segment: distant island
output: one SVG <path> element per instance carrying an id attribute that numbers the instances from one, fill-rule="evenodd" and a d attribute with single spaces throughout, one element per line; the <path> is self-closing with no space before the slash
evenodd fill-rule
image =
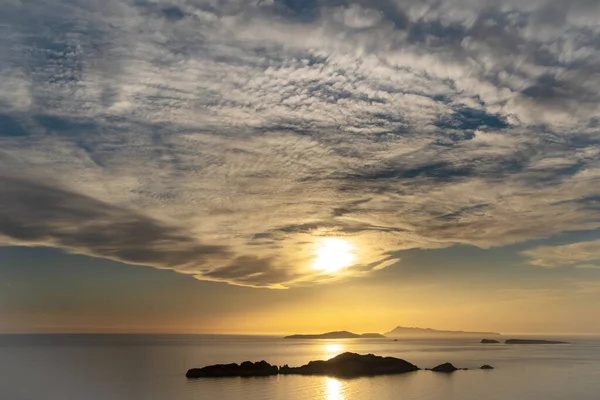
<path id="1" fill-rule="evenodd" d="M 385 338 L 385 336 L 378 333 L 370 333 L 358 334 L 347 331 L 335 331 L 319 334 L 297 334 L 286 336 L 285 335 L 284 339 L 340 339 L 363 338 Z"/>
<path id="2" fill-rule="evenodd" d="M 439 330 L 429 328 L 407 327 L 398 326 L 391 331 L 386 333 L 387 336 L 396 337 L 425 337 L 430 338 L 453 337 L 488 337 L 501 336 L 501 333 L 491 332 L 477 332 L 461 331 Z"/>
<path id="3" fill-rule="evenodd" d="M 297 334 L 286 336 L 283 339 L 344 339 L 367 338 L 384 338 L 388 337 L 419 338 L 430 338 L 461 337 L 469 338 L 478 337 L 498 337 L 502 334 L 494 332 L 478 332 L 462 331 L 438 330 L 429 328 L 407 327 L 398 326 L 384 335 L 377 333 L 369 333 L 359 334 L 347 331 L 338 331 L 316 334 Z M 493 339 L 484 339 L 481 343 L 498 343 Z"/>

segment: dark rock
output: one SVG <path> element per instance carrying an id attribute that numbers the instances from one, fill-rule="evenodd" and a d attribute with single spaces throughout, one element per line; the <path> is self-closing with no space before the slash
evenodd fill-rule
<path id="1" fill-rule="evenodd" d="M 491 339 L 482 339 L 480 343 L 489 344 L 496 343 L 500 343 L 499 341 Z"/>
<path id="2" fill-rule="evenodd" d="M 510 339 L 505 341 L 506 344 L 570 344 L 569 342 L 559 341 L 542 340 L 526 339 Z"/>
<path id="3" fill-rule="evenodd" d="M 419 370 L 418 367 L 404 360 L 392 357 L 384 357 L 376 356 L 372 354 L 364 355 L 346 352 L 326 361 L 312 361 L 307 364 L 300 367 L 290 367 L 284 366 L 279 369 L 280 374 L 321 375 L 342 376 L 349 377 L 404 373 Z"/>
<path id="4" fill-rule="evenodd" d="M 201 368 L 196 368 L 188 370 L 186 374 L 186 378 L 215 377 L 244 377 L 263 376 L 278 375 L 278 367 L 271 365 L 265 361 L 255 362 L 245 361 L 239 365 L 235 363 L 231 364 L 221 364 L 213 365 Z"/>
<path id="5" fill-rule="evenodd" d="M 440 365 L 439 365 L 431 369 L 431 371 L 438 372 L 450 373 L 455 371 L 459 369 L 450 363 L 445 363 Z"/>
<path id="6" fill-rule="evenodd" d="M 489 365 L 484 365 L 479 369 L 486 370 L 491 370 L 495 368 Z"/>

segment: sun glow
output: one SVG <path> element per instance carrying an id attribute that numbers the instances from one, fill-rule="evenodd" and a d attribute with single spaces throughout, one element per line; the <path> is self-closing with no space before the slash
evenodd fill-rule
<path id="1" fill-rule="evenodd" d="M 338 271 L 343 268 L 350 266 L 354 262 L 355 256 L 353 246 L 345 240 L 337 238 L 324 238 L 321 244 L 314 253 L 316 257 L 314 261 L 313 266 L 315 269 L 330 273 Z"/>
<path id="2" fill-rule="evenodd" d="M 323 346 L 323 352 L 326 359 L 328 359 L 336 356 L 344 352 L 344 345 L 336 343 L 329 343 Z"/>

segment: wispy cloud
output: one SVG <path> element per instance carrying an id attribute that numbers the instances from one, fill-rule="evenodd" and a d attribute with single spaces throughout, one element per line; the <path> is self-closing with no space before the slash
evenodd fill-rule
<path id="1" fill-rule="evenodd" d="M 0 39 L 0 162 L 4 191 L 0 196 L 0 228 L 6 244 L 51 246 L 131 263 L 172 269 L 206 279 L 260 287 L 283 287 L 330 280 L 309 267 L 318 236 L 343 236 L 357 245 L 357 265 L 341 276 L 358 276 L 390 264 L 389 252 L 413 248 L 437 248 L 462 243 L 483 247 L 498 246 L 570 230 L 599 228 L 600 123 L 598 119 L 600 84 L 600 12 L 596 1 L 508 1 L 458 0 L 438 2 L 380 0 L 374 1 L 215 0 L 143 1 L 57 1 L 52 4 L 39 0 L 27 5 L 11 0 L 4 5 Z"/>
<path id="2" fill-rule="evenodd" d="M 554 268 L 568 266 L 573 266 L 579 268 L 600 268 L 600 241 L 588 241 L 559 246 L 543 246 L 524 251 L 523 254 L 530 259 L 530 264 L 541 267 Z"/>

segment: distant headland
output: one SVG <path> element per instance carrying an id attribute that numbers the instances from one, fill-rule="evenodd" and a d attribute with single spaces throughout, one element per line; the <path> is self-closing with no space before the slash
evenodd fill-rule
<path id="1" fill-rule="evenodd" d="M 391 331 L 384 334 L 370 333 L 359 334 L 348 331 L 334 331 L 325 333 L 313 334 L 295 334 L 283 337 L 286 339 L 344 339 L 367 338 L 384 338 L 389 337 L 396 338 L 400 337 L 405 338 L 438 338 L 451 337 L 455 338 L 492 337 L 498 337 L 502 334 L 495 332 L 478 332 L 464 331 L 438 330 L 429 328 L 409 327 L 398 326 Z"/>
<path id="2" fill-rule="evenodd" d="M 335 331 L 319 334 L 297 334 L 286 336 L 285 335 L 284 339 L 342 339 L 365 338 L 385 338 L 385 336 L 378 333 L 370 333 L 358 334 L 347 331 Z"/>
<path id="3" fill-rule="evenodd" d="M 433 337 L 435 338 L 448 337 L 497 337 L 502 335 L 496 332 L 479 332 L 461 331 L 441 330 L 437 330 L 429 328 L 407 327 L 398 326 L 394 329 L 384 335 L 394 337 Z"/>

